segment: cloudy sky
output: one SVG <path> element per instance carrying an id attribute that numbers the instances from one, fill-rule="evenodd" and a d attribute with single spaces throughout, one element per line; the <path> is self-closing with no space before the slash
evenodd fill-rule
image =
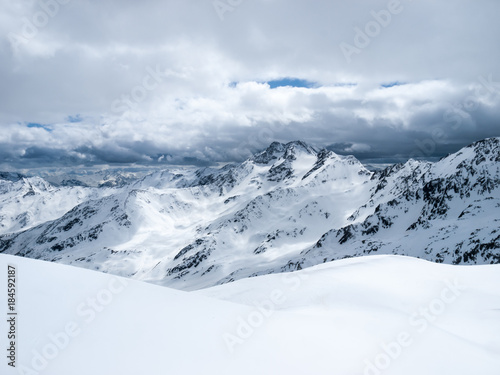
<path id="1" fill-rule="evenodd" d="M 241 160 L 275 140 L 284 142 L 298 139 L 345 154 L 353 154 L 362 160 L 380 162 L 442 156 L 474 141 L 500 134 L 500 21 L 500 0 L 393 0 L 389 1 L 317 0 L 39 0 L 0 0 L 0 166 L 23 167 L 111 163 L 161 164 L 166 163 L 204 163 Z"/>

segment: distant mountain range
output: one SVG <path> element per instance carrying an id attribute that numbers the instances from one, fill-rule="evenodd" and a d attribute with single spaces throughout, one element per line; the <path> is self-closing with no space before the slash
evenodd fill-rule
<path id="1" fill-rule="evenodd" d="M 78 266 L 187 290 L 199 289 L 259 275 L 292 271 L 339 259 L 374 254 L 401 254 L 449 264 L 500 264 L 500 138 L 490 138 L 473 144 L 435 163 L 411 160 L 373 173 L 352 156 L 340 156 L 330 151 L 317 149 L 299 141 L 285 144 L 274 142 L 265 150 L 242 163 L 221 168 L 181 169 L 158 171 L 139 179 L 107 176 L 107 180 L 117 182 L 90 187 L 83 183 L 50 183 L 39 177 L 27 177 L 14 173 L 0 173 L 0 252 Z"/>

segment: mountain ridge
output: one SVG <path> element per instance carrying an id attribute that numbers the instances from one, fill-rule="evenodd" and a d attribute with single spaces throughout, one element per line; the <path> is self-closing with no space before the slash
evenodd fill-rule
<path id="1" fill-rule="evenodd" d="M 300 141 L 285 143 L 273 142 L 269 147 L 240 164 L 231 164 L 219 169 L 177 170 L 158 171 L 123 186 L 114 188 L 54 187 L 38 182 L 47 189 L 25 195 L 31 180 L 0 181 L 0 207 L 10 207 L 11 216 L 3 215 L 0 224 L 7 227 L 0 237 L 0 252 L 75 265 L 188 290 L 203 288 L 257 275 L 298 270 L 328 261 L 371 254 L 401 254 L 451 264 L 475 264 L 500 263 L 500 234 L 498 229 L 500 201 L 500 138 L 490 138 L 470 145 L 434 163 L 412 160 L 371 173 L 354 157 L 337 155 L 331 151 L 316 149 Z M 67 197 L 69 203 L 48 215 L 41 215 L 22 225 L 14 207 L 18 201 L 28 217 L 33 216 L 33 207 L 40 211 Z"/>

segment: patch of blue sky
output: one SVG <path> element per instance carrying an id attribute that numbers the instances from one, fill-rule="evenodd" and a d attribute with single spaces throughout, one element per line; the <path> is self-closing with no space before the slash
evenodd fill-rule
<path id="1" fill-rule="evenodd" d="M 272 90 L 273 89 L 280 87 L 287 87 L 308 88 L 315 88 L 319 87 L 319 86 L 317 82 L 310 81 L 303 79 L 287 77 L 279 79 L 273 80 L 267 82 Z"/>
<path id="2" fill-rule="evenodd" d="M 389 88 L 397 86 L 405 85 L 407 83 L 396 81 L 393 82 L 381 84 L 381 87 L 384 88 Z"/>
<path id="3" fill-rule="evenodd" d="M 45 130 L 49 132 L 52 132 L 53 129 L 49 126 L 51 125 L 35 123 L 27 123 L 27 127 L 30 128 L 40 128 Z"/>

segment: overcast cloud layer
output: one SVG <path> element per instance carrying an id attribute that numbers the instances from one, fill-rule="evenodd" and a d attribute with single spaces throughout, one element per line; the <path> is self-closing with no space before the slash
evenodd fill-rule
<path id="1" fill-rule="evenodd" d="M 298 139 L 345 154 L 373 161 L 438 157 L 479 139 L 500 135 L 500 29 L 498 0 L 454 1 L 416 0 L 369 1 L 277 0 L 170 0 L 166 1 L 0 0 L 0 167 L 17 167 L 95 163 L 207 163 L 215 161 L 238 161 L 275 140 L 284 142 Z M 301 79 L 302 85 L 279 86 L 283 78 Z"/>

